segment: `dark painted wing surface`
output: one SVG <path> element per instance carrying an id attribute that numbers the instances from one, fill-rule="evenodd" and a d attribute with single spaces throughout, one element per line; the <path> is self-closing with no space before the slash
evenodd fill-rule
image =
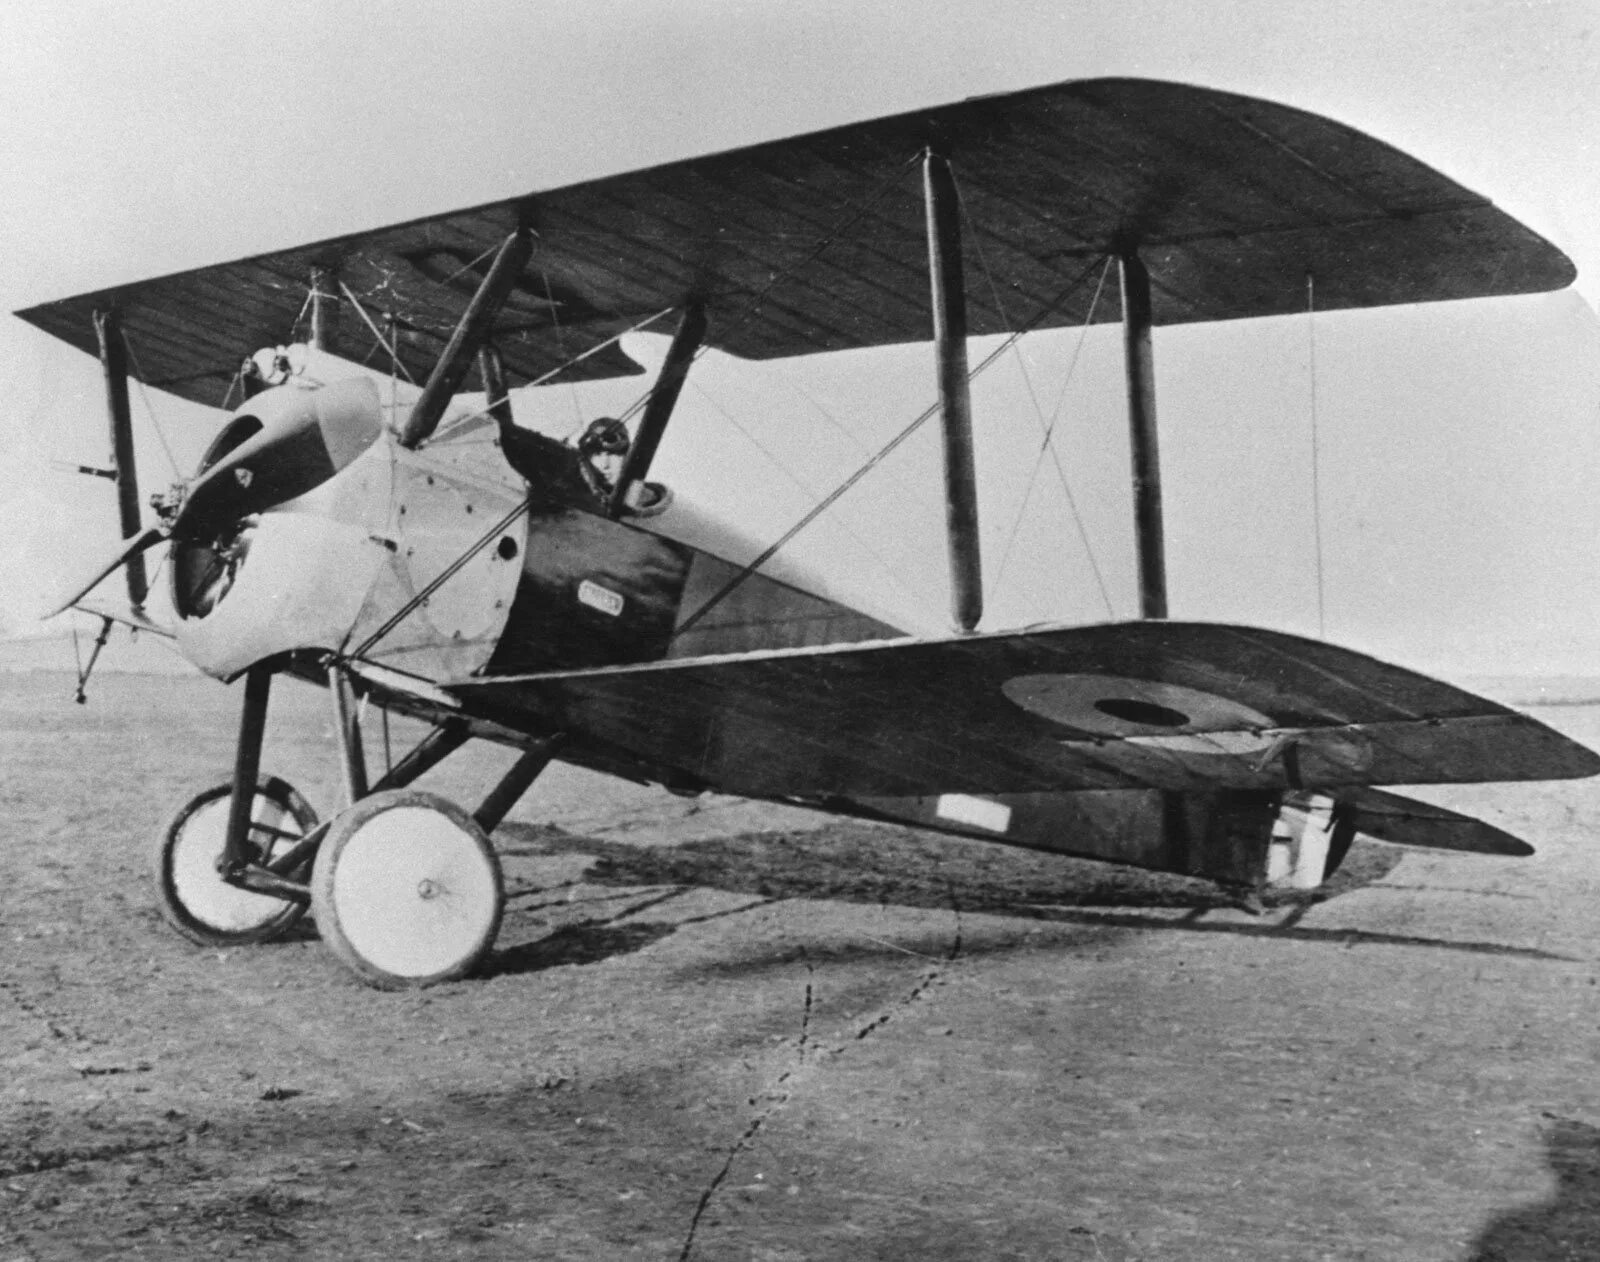
<path id="1" fill-rule="evenodd" d="M 521 218 L 537 229 L 538 249 L 494 326 L 512 385 L 538 377 L 662 309 L 701 295 L 711 317 L 710 345 L 760 359 L 929 338 L 924 213 L 914 159 L 932 141 L 949 150 L 973 241 L 965 256 L 972 333 L 1079 324 L 1087 317 L 1097 261 L 1119 240 L 1136 240 L 1152 274 L 1156 323 L 1207 321 L 1304 311 L 1310 274 L 1318 310 L 1545 291 L 1571 283 L 1574 268 L 1561 252 L 1477 195 L 1391 147 L 1323 116 L 1228 93 L 1161 82 L 1113 79 L 1073 82 L 906 114 L 634 172 L 34 307 L 21 317 L 93 353 L 92 310 L 119 303 L 143 380 L 204 403 L 219 403 L 242 354 L 290 340 L 314 267 L 326 267 L 376 313 L 393 316 L 403 362 L 419 380 L 432 365 L 488 264 L 488 255 Z M 375 348 L 365 322 L 347 310 L 337 320 L 335 349 L 358 360 Z M 614 347 L 569 370 L 570 377 L 610 377 L 635 370 Z M 1095 319 L 1120 318 L 1114 293 L 1096 307 Z"/>
<path id="2" fill-rule="evenodd" d="M 533 729 L 566 731 L 577 747 L 675 779 L 755 796 L 1004 793 L 1144 787 L 1170 789 L 1319 787 L 1580 777 L 1600 772 L 1600 756 L 1504 706 L 1351 651 L 1279 633 L 1213 624 L 1140 622 L 927 641 L 899 641 L 467 682 L 453 686 L 468 706 Z"/>

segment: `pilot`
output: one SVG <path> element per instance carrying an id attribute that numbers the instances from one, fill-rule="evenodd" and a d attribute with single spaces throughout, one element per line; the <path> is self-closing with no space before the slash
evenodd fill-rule
<path id="1" fill-rule="evenodd" d="M 600 462 L 617 460 L 626 455 L 631 444 L 626 425 L 615 417 L 600 417 L 587 426 L 574 447 L 503 421 L 500 426 L 502 447 L 509 464 L 528 482 L 531 490 L 543 497 L 566 503 L 586 503 L 591 506 L 603 506 L 608 499 L 614 482 Z"/>

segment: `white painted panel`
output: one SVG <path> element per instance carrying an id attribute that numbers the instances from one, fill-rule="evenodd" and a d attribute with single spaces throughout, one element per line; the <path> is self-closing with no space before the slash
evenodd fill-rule
<path id="1" fill-rule="evenodd" d="M 1012 811 L 1006 804 L 986 799 L 960 794 L 947 794 L 939 797 L 935 810 L 938 816 L 949 821 L 998 833 L 1003 833 L 1009 830 Z"/>

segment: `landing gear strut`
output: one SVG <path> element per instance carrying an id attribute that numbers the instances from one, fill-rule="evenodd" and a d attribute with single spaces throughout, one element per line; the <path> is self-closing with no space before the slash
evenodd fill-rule
<path id="1" fill-rule="evenodd" d="M 376 783 L 369 785 L 350 677 L 335 663 L 328 676 L 349 804 L 325 824 L 286 782 L 259 773 L 271 680 L 271 668 L 257 665 L 247 674 L 233 781 L 207 790 L 185 805 L 158 840 L 154 875 L 163 916 L 184 936 L 207 947 L 262 943 L 285 933 L 310 906 L 322 937 L 337 958 L 365 982 L 388 990 L 426 986 L 467 976 L 483 962 L 497 933 L 505 900 L 500 865 L 488 837 L 550 762 L 561 738 L 553 736 L 528 748 L 471 815 L 445 798 L 405 787 L 466 743 L 471 733 L 462 721 L 444 721 Z"/>

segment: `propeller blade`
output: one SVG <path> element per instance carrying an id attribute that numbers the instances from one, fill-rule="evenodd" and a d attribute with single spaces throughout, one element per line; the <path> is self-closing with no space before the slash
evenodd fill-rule
<path id="1" fill-rule="evenodd" d="M 167 536 L 163 530 L 151 526 L 139 534 L 124 540 L 117 551 L 110 560 L 99 567 L 91 578 L 74 589 L 73 594 L 50 611 L 45 617 L 54 617 L 64 612 L 76 604 L 107 577 L 126 564 L 134 557 L 163 541 Z"/>

